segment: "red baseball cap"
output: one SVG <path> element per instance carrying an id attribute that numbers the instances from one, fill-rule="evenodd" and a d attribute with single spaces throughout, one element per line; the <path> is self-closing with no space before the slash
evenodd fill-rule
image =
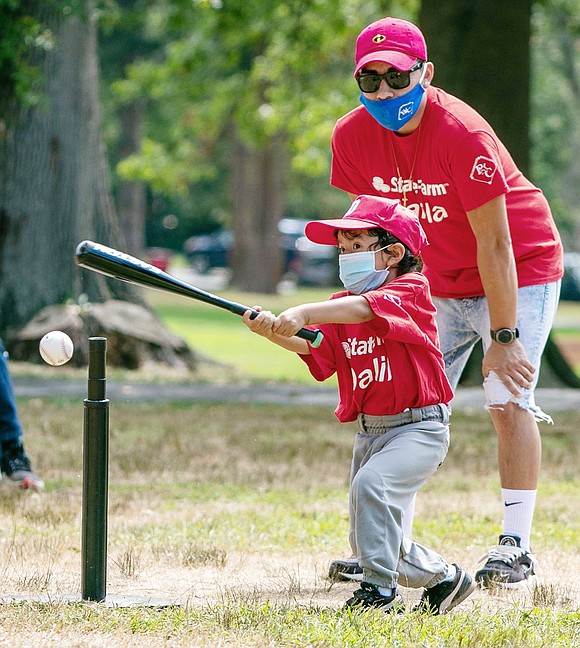
<path id="1" fill-rule="evenodd" d="M 399 70 L 407 71 L 413 66 L 417 59 L 427 61 L 427 49 L 425 40 L 421 31 L 412 23 L 401 19 L 386 17 L 370 24 L 360 33 L 356 41 L 355 58 L 355 68 L 354 77 L 367 64 L 371 62 L 381 62 L 389 64 Z"/>
<path id="2" fill-rule="evenodd" d="M 415 212 L 403 206 L 399 201 L 370 195 L 359 195 L 353 202 L 349 209 L 341 219 L 310 221 L 305 228 L 305 236 L 314 243 L 336 246 L 337 242 L 335 230 L 364 230 L 376 228 L 382 228 L 398 238 L 408 247 L 415 256 L 428 244 L 427 238 Z"/>

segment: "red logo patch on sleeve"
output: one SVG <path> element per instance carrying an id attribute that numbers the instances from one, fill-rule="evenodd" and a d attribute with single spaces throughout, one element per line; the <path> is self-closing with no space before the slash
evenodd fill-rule
<path id="1" fill-rule="evenodd" d="M 497 170 L 497 164 L 493 159 L 483 156 L 478 156 L 475 160 L 470 175 L 470 179 L 488 184 L 491 184 L 494 176 Z"/>

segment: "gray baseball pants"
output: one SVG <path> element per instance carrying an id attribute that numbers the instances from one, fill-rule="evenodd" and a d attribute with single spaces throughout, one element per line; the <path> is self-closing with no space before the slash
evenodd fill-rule
<path id="1" fill-rule="evenodd" d="M 403 536 L 402 515 L 417 492 L 437 469 L 447 454 L 449 443 L 449 412 L 444 403 L 419 409 L 407 410 L 394 416 L 372 416 L 361 414 L 358 418 L 359 431 L 355 438 L 350 479 L 350 531 L 349 538 L 352 550 L 363 569 L 363 580 L 387 588 L 395 588 L 398 582 L 403 586 L 417 588 L 434 586 L 447 576 L 449 565 L 439 554 Z"/>

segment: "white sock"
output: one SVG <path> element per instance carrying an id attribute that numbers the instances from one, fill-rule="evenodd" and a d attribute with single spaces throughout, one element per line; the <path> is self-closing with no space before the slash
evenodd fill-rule
<path id="1" fill-rule="evenodd" d="M 380 594 L 386 597 L 390 597 L 392 594 L 393 593 L 393 589 L 391 588 L 379 587 L 378 590 Z"/>
<path id="2" fill-rule="evenodd" d="M 507 489 L 501 488 L 502 493 L 504 517 L 503 535 L 517 535 L 520 539 L 520 546 L 526 550 L 530 551 L 530 542 L 531 530 L 534 513 L 537 490 L 519 490 Z"/>

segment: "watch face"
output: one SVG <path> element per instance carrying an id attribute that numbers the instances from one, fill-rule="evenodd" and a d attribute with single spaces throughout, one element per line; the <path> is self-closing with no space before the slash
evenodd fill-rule
<path id="1" fill-rule="evenodd" d="M 514 339 L 514 335 L 512 331 L 508 329 L 502 329 L 498 331 L 497 330 L 496 335 L 497 341 L 503 344 L 508 344 Z"/>

